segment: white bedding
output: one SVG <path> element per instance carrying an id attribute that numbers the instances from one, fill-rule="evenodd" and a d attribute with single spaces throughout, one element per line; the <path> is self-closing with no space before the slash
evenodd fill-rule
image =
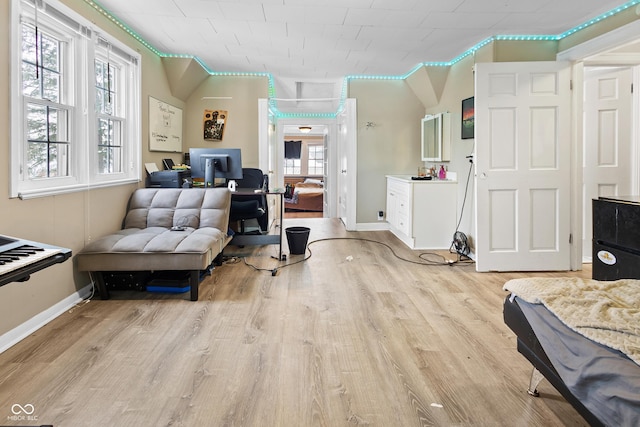
<path id="1" fill-rule="evenodd" d="M 576 278 L 536 278 L 513 279 L 505 283 L 504 289 L 530 303 L 544 305 L 571 329 L 596 342 L 621 351 L 640 366 L 640 280 L 625 279 L 614 281 L 600 281 Z"/>

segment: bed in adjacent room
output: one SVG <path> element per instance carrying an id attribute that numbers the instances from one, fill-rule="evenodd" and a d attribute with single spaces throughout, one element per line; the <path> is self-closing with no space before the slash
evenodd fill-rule
<path id="1" fill-rule="evenodd" d="M 285 194 L 285 210 L 307 211 L 318 212 L 323 212 L 323 207 L 324 187 L 322 181 L 307 179 L 302 182 L 295 183 L 290 194 Z"/>
<path id="2" fill-rule="evenodd" d="M 534 366 L 529 389 L 530 394 L 537 395 L 536 387 L 543 375 L 591 425 L 610 425 L 623 426 L 640 425 L 640 280 L 626 279 L 611 281 L 600 281 L 575 278 L 527 278 L 507 281 L 503 288 L 511 293 L 504 303 L 504 321 L 517 334 L 517 348 Z"/>

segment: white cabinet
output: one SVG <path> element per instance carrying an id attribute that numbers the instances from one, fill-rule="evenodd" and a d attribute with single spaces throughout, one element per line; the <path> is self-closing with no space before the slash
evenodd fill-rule
<path id="1" fill-rule="evenodd" d="M 457 205 L 457 182 L 452 180 L 412 181 L 410 177 L 400 176 L 387 176 L 387 220 L 391 232 L 395 235 L 412 249 L 449 249 L 451 244 L 456 225 Z"/>

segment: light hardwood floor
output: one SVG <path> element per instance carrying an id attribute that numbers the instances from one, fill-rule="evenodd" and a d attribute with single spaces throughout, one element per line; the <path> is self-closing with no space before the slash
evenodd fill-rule
<path id="1" fill-rule="evenodd" d="M 8 418 L 13 404 L 32 404 L 38 425 L 71 426 L 463 426 L 581 426 L 587 424 L 545 380 L 540 386 L 541 398 L 532 398 L 525 392 L 531 370 L 529 363 L 517 352 L 515 336 L 502 321 L 502 304 L 506 294 L 501 288 L 506 280 L 527 275 L 523 273 L 476 273 L 473 265 L 440 266 L 415 264 L 397 259 L 387 246 L 361 240 L 320 240 L 328 238 L 366 238 L 389 244 L 398 255 L 420 263 L 419 252 L 409 250 L 388 232 L 346 233 L 339 221 L 330 219 L 286 219 L 283 226 L 304 225 L 311 227 L 310 259 L 272 272 L 255 270 L 240 260 L 227 262 L 200 284 L 200 301 L 190 302 L 187 296 L 114 291 L 110 301 L 93 300 L 72 310 L 0 355 L 0 425 L 36 425 L 29 421 L 13 422 Z M 245 260 L 269 271 L 279 265 L 276 245 L 253 248 L 227 248 L 226 254 L 252 255 Z M 579 272 L 538 274 L 590 277 L 590 269 Z M 285 263 L 299 262 L 303 255 L 291 255 Z"/>
<path id="2" fill-rule="evenodd" d="M 302 218 L 322 218 L 324 213 L 320 212 L 316 212 L 294 211 L 285 211 L 284 216 L 285 219 Z"/>

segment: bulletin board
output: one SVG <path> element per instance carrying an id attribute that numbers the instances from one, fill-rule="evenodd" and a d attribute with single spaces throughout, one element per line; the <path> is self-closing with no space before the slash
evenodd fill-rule
<path id="1" fill-rule="evenodd" d="M 171 105 L 149 96 L 149 151 L 182 152 L 182 124 L 183 120 L 182 113 L 182 109 Z"/>

